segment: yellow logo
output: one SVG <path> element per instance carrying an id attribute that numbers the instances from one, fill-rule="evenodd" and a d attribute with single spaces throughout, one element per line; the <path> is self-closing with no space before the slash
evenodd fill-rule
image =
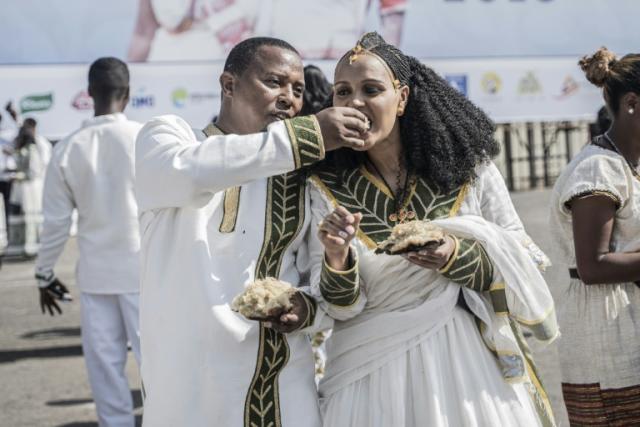
<path id="1" fill-rule="evenodd" d="M 502 87 L 502 81 L 500 77 L 497 73 L 493 72 L 486 72 L 483 76 L 481 83 L 483 89 L 485 93 L 493 95 L 498 93 Z"/>

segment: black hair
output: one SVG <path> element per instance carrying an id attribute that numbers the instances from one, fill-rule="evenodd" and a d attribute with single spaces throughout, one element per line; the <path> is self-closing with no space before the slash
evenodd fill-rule
<path id="1" fill-rule="evenodd" d="M 305 90 L 303 96 L 303 105 L 299 115 L 309 115 L 317 113 L 326 107 L 331 102 L 332 94 L 332 86 L 327 79 L 321 69 L 313 65 L 308 65 L 304 67 Z"/>
<path id="2" fill-rule="evenodd" d="M 627 93 L 632 92 L 640 95 L 640 54 L 629 54 L 619 58 L 605 47 L 602 47 L 592 55 L 583 57 L 579 62 L 580 66 L 585 73 L 587 79 L 596 86 L 603 88 L 608 98 L 608 105 L 612 112 L 617 115 L 621 98 Z"/>
<path id="3" fill-rule="evenodd" d="M 124 98 L 128 94 L 130 77 L 128 68 L 126 63 L 115 57 L 102 57 L 93 62 L 90 67 L 88 76 L 89 84 L 93 97 L 102 98 L 106 100 L 113 99 L 119 100 Z"/>
<path id="4" fill-rule="evenodd" d="M 434 71 L 413 57 L 405 55 L 398 49 L 388 44 L 376 33 L 369 33 L 364 35 L 355 50 L 347 52 L 340 62 L 364 50 L 368 51 L 378 56 L 387 63 L 400 85 L 407 85 L 410 90 L 408 101 L 404 113 L 399 119 L 401 138 L 407 169 L 438 185 L 442 190 L 449 191 L 476 178 L 476 166 L 491 159 L 499 153 L 499 145 L 494 137 L 495 125 L 485 113 Z M 340 149 L 327 154 L 325 164 L 339 171 L 352 170 L 365 162 L 366 152 L 358 152 L 348 149 Z"/>
<path id="5" fill-rule="evenodd" d="M 264 46 L 272 46 L 281 48 L 293 52 L 298 55 L 298 51 L 290 44 L 280 39 L 268 37 L 252 37 L 240 42 L 232 48 L 227 57 L 224 66 L 224 71 L 229 72 L 236 75 L 240 75 L 249 68 L 250 64 L 254 61 L 259 49 Z"/>

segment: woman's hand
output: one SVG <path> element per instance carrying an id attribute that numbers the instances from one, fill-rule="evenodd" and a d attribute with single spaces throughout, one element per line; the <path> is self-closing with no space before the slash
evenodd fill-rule
<path id="1" fill-rule="evenodd" d="M 325 255 L 327 263 L 333 268 L 337 270 L 344 270 L 347 268 L 349 252 L 349 245 L 351 241 L 355 236 L 362 218 L 362 214 L 358 213 L 352 214 L 342 206 L 338 206 L 335 210 L 324 218 L 319 224 L 318 236 L 325 249 Z"/>
<path id="2" fill-rule="evenodd" d="M 410 252 L 403 256 L 409 261 L 415 264 L 428 269 L 437 270 L 443 268 L 449 261 L 455 250 L 455 241 L 450 235 L 446 235 L 444 243 L 437 247 L 432 249 L 423 249 L 419 251 Z"/>

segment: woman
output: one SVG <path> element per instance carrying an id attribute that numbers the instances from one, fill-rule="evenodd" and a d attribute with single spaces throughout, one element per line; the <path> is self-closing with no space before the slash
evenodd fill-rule
<path id="1" fill-rule="evenodd" d="M 544 255 L 530 242 L 512 205 L 501 175 L 489 159 L 498 152 L 493 125 L 486 115 L 415 58 L 408 57 L 374 33 L 369 33 L 337 63 L 334 82 L 334 105 L 356 107 L 370 119 L 363 152 L 343 150 L 331 153 L 311 178 L 312 212 L 318 222 L 319 242 L 311 249 L 317 265 L 312 274 L 312 289 L 326 312 L 335 319 L 333 334 L 328 343 L 327 368 L 320 390 L 325 426 L 519 426 L 554 425 L 550 405 L 536 375 L 518 323 L 527 323 L 537 337 L 551 340 L 557 335 L 551 297 L 530 254 L 544 261 Z M 405 257 L 374 254 L 375 245 L 386 238 L 396 223 L 413 220 L 432 220 L 448 232 L 444 243 L 436 249 L 410 253 Z"/>
<path id="2" fill-rule="evenodd" d="M 580 425 L 586 421 L 597 421 L 604 425 L 639 425 L 640 421 L 640 294 L 637 285 L 640 281 L 640 179 L 637 169 L 640 158 L 640 54 L 631 54 L 620 59 L 603 47 L 593 55 L 582 59 L 580 64 L 590 82 L 603 89 L 604 98 L 613 121 L 611 127 L 602 135 L 597 136 L 571 161 L 557 181 L 552 196 L 552 230 L 571 277 L 567 295 L 563 300 L 562 321 L 564 336 L 560 343 L 563 393 L 571 424 Z"/>

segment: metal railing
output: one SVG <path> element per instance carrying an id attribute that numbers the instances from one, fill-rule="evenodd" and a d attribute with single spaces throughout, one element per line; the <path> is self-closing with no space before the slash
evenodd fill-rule
<path id="1" fill-rule="evenodd" d="M 571 158 L 590 140 L 590 121 L 572 122 L 514 123 L 497 125 L 496 137 L 502 148 L 500 155 L 494 160 L 504 177 L 510 191 L 517 191 L 544 188 L 553 186 L 555 181 Z"/>

